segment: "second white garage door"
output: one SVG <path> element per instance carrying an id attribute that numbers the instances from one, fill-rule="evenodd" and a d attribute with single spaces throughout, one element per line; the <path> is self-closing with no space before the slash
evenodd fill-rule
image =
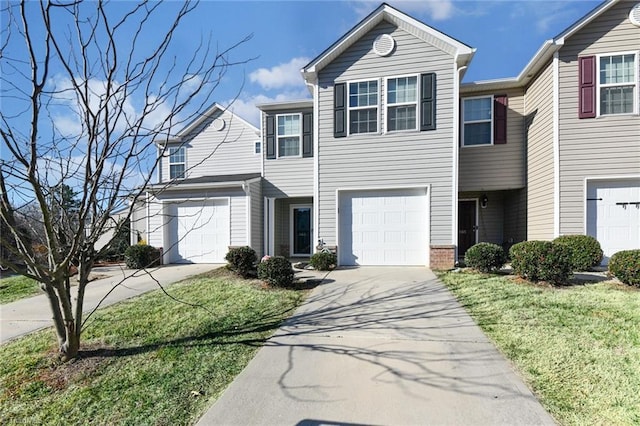
<path id="1" fill-rule="evenodd" d="M 217 200 L 188 201 L 177 203 L 172 203 L 168 210 L 174 215 L 169 226 L 171 258 L 172 263 L 225 263 L 224 257 L 227 253 L 230 239 L 229 223 L 230 225 L 229 202 L 226 198 Z"/>
<path id="2" fill-rule="evenodd" d="M 428 205 L 427 188 L 419 189 L 387 190 L 346 192 L 339 192 L 339 242 L 338 249 L 341 265 L 427 265 L 429 244 L 428 235 Z"/>

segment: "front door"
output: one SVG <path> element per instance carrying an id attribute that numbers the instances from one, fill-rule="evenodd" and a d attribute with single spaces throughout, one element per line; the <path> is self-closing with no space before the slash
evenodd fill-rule
<path id="1" fill-rule="evenodd" d="M 295 205 L 291 207 L 291 222 L 292 256 L 310 256 L 312 252 L 312 218 L 311 213 L 312 209 L 310 205 Z"/>
<path id="2" fill-rule="evenodd" d="M 463 259 L 467 249 L 476 244 L 476 235 L 477 225 L 476 220 L 477 204 L 477 200 L 459 200 L 458 219 L 458 258 Z"/>

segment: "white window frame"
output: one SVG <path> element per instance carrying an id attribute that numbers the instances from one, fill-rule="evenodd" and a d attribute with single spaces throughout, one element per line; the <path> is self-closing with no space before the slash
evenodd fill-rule
<path id="1" fill-rule="evenodd" d="M 346 98 L 347 120 L 346 124 L 347 126 L 347 135 L 364 135 L 379 134 L 382 132 L 381 113 L 382 106 L 381 103 L 381 93 L 382 87 L 380 78 L 368 78 L 364 79 L 352 80 L 346 82 Z M 372 81 L 376 81 L 378 85 L 377 102 L 375 106 L 376 110 L 376 132 L 351 133 L 351 111 L 370 109 L 374 107 L 370 105 L 366 106 L 350 107 L 350 88 L 351 84 L 355 84 L 363 82 L 370 82 Z"/>
<path id="2" fill-rule="evenodd" d="M 254 142 L 254 154 L 256 155 L 260 155 L 262 152 L 262 143 L 261 141 L 258 141 Z"/>
<path id="3" fill-rule="evenodd" d="M 282 114 L 277 114 L 275 118 L 276 157 L 277 158 L 302 158 L 302 143 L 303 121 L 302 113 L 284 113 Z M 290 137 L 294 137 L 296 135 L 279 135 L 279 127 L 278 123 L 279 117 L 284 117 L 287 116 L 299 116 L 299 134 L 297 135 L 298 139 L 298 155 L 294 155 L 280 156 L 280 138 Z"/>
<path id="4" fill-rule="evenodd" d="M 385 97 L 385 109 L 384 132 L 389 133 L 417 131 L 419 124 L 419 115 L 420 87 L 421 79 L 419 74 L 410 74 L 404 75 L 386 77 L 384 81 Z M 388 102 L 389 84 L 389 80 L 394 80 L 404 78 L 410 78 L 415 76 L 416 80 L 416 96 L 414 102 L 402 102 L 390 103 Z M 415 105 L 416 114 L 415 119 L 416 125 L 414 129 L 391 130 L 388 129 L 389 107 L 404 106 L 410 106 Z"/>
<path id="5" fill-rule="evenodd" d="M 462 98 L 462 105 L 460 119 L 461 117 L 462 124 L 460 146 L 464 148 L 470 148 L 492 146 L 494 145 L 494 123 L 495 119 L 494 102 L 495 100 L 494 95 L 483 95 L 481 96 L 466 97 Z M 485 99 L 490 97 L 491 113 L 491 120 L 477 120 L 466 122 L 464 117 L 465 105 L 465 100 L 481 99 Z M 465 124 L 484 123 L 488 121 L 490 121 L 491 126 L 490 131 L 490 143 L 488 144 L 465 145 Z"/>
<path id="6" fill-rule="evenodd" d="M 639 56 L 637 51 L 628 51 L 624 52 L 616 52 L 596 55 L 596 105 L 597 117 L 632 115 L 638 114 L 639 107 L 638 105 L 640 97 L 638 93 L 640 81 L 640 67 L 638 62 Z M 601 84 L 600 79 L 601 72 L 600 61 L 603 57 L 623 56 L 626 55 L 634 55 L 634 80 L 630 83 Z M 633 85 L 633 111 L 629 112 L 613 114 L 601 114 L 601 88 L 625 86 L 630 86 Z"/>
<path id="7" fill-rule="evenodd" d="M 168 175 L 170 180 L 178 179 L 182 179 L 186 178 L 187 166 L 186 167 L 187 161 L 187 151 L 184 145 L 179 146 L 168 147 Z M 171 159 L 171 154 L 172 156 L 171 149 L 183 150 L 183 154 L 184 162 L 177 162 L 173 163 Z M 183 165 L 184 167 L 183 176 L 179 177 L 171 177 L 171 165 Z"/>

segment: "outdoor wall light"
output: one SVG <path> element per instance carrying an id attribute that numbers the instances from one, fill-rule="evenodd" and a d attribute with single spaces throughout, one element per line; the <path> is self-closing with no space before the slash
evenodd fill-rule
<path id="1" fill-rule="evenodd" d="M 480 200 L 480 205 L 483 209 L 487 207 L 488 202 L 488 198 L 486 194 L 483 194 Z"/>

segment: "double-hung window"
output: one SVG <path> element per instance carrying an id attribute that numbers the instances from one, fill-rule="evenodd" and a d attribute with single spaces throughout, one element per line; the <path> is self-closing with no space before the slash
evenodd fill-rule
<path id="1" fill-rule="evenodd" d="M 369 80 L 349 83 L 349 93 L 348 97 L 349 113 L 349 134 L 370 133 L 374 133 L 378 132 L 378 109 L 379 105 L 378 96 L 379 87 L 377 80 Z"/>
<path id="2" fill-rule="evenodd" d="M 598 81 L 599 87 L 598 91 L 599 97 L 599 115 L 624 114 L 634 113 L 634 104 L 637 98 L 638 79 L 636 75 L 636 71 L 637 67 L 636 62 L 637 55 L 633 53 L 616 55 L 600 56 L 598 65 L 599 71 Z"/>
<path id="3" fill-rule="evenodd" d="M 300 156 L 301 148 L 301 114 L 277 115 L 277 135 L 278 157 L 296 157 Z"/>
<path id="4" fill-rule="evenodd" d="M 254 153 L 257 154 L 261 154 L 261 142 L 259 141 L 254 143 Z"/>
<path id="5" fill-rule="evenodd" d="M 417 130 L 417 115 L 418 89 L 417 76 L 407 76 L 409 77 L 388 78 L 386 86 L 387 91 L 386 102 L 387 109 L 386 114 L 387 118 L 386 123 L 386 129 L 390 131 L 413 130 Z"/>
<path id="6" fill-rule="evenodd" d="M 492 124 L 493 110 L 493 96 L 481 97 L 467 98 L 463 100 L 463 146 L 489 145 L 493 144 L 493 128 Z"/>
<path id="7" fill-rule="evenodd" d="M 169 147 L 169 169 L 170 179 L 176 179 L 185 177 L 185 170 L 186 166 L 185 155 L 185 147 Z"/>

